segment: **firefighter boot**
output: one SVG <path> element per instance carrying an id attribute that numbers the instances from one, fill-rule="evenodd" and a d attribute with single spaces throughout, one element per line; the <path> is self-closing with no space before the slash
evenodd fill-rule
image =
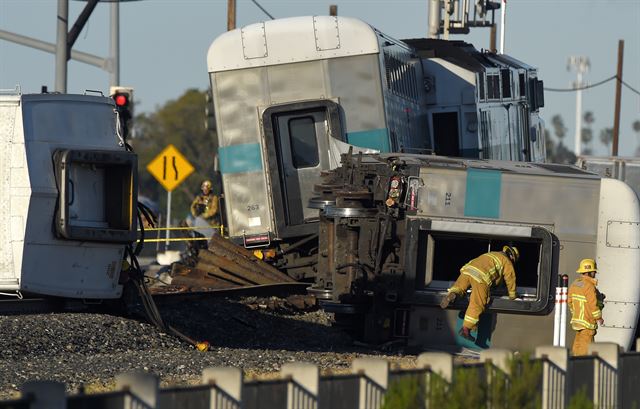
<path id="1" fill-rule="evenodd" d="M 472 342 L 475 342 L 475 338 L 472 336 L 470 332 L 471 332 L 469 328 L 463 326 L 460 330 L 459 333 L 459 335 L 468 340 Z"/>
<path id="2" fill-rule="evenodd" d="M 456 298 L 457 294 L 451 291 L 443 299 L 440 304 L 440 305 L 442 309 L 446 309 L 450 303 L 454 302 Z"/>

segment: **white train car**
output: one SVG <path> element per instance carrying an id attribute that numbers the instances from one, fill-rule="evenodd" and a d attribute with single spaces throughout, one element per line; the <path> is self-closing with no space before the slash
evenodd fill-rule
<path id="1" fill-rule="evenodd" d="M 638 194 L 640 193 L 640 157 L 603 157 L 583 155 L 577 158 L 576 166 L 588 171 L 593 172 L 601 176 L 620 180 L 626 183 Z"/>
<path id="2" fill-rule="evenodd" d="M 464 347 L 479 349 L 493 347 L 528 349 L 553 342 L 555 288 L 560 274 L 568 274 L 570 283 L 578 277 L 575 271 L 582 258 L 595 258 L 598 265 L 598 288 L 605 295 L 603 312 L 604 324 L 597 330 L 596 341 L 615 342 L 629 350 L 635 338 L 640 310 L 640 204 L 634 191 L 625 183 L 565 165 L 473 160 L 427 156 L 386 154 L 347 159 L 343 166 L 330 174 L 323 188 L 325 201 L 332 202 L 322 210 L 318 271 L 315 292 L 327 296 L 325 307 L 336 312 L 357 314 L 357 321 L 365 324 L 364 335 L 382 342 L 396 336 L 407 337 L 410 344 L 433 348 Z M 503 287 L 493 288 L 490 306 L 480 319 L 476 342 L 472 343 L 457 335 L 463 320 L 467 300 L 458 300 L 452 309 L 442 310 L 439 303 L 458 276 L 461 266 L 484 252 L 499 249 L 508 244 L 518 246 L 521 254 L 516 270 L 519 299 L 509 300 Z M 568 327 L 568 343 L 572 342 L 573 332 Z"/>
<path id="3" fill-rule="evenodd" d="M 24 293 L 86 299 L 104 299 L 120 297 L 122 290 L 119 279 L 125 244 L 135 241 L 136 228 L 137 157 L 120 146 L 116 130 L 116 116 L 112 99 L 95 95 L 23 94 L 18 91 L 3 91 L 0 95 L 0 235 L 0 292 L 4 295 L 20 295 Z"/>
<path id="4" fill-rule="evenodd" d="M 539 109 L 543 106 L 542 87 L 535 69 L 512 58 L 479 51 L 466 43 L 419 39 L 398 41 L 354 17 L 308 16 L 261 22 L 224 33 L 212 42 L 207 56 L 217 132 L 218 158 L 225 198 L 227 229 L 232 240 L 253 247 L 276 247 L 283 251 L 276 264 L 298 278 L 313 276 L 315 240 L 306 240 L 317 232 L 317 210 L 307 205 L 322 172 L 338 166 L 340 155 L 350 147 L 362 151 L 426 153 L 475 158 L 543 161 L 545 156 Z"/>

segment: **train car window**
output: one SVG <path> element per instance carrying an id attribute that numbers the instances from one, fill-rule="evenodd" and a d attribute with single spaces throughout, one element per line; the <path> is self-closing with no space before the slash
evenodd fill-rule
<path id="1" fill-rule="evenodd" d="M 417 304 L 437 306 L 447 290 L 459 276 L 460 268 L 469 261 L 488 251 L 500 251 L 504 245 L 513 245 L 519 248 L 521 256 L 519 262 L 515 264 L 518 300 L 508 300 L 505 284 L 491 288 L 492 300 L 488 310 L 496 312 L 512 312 L 536 314 L 546 314 L 553 305 L 551 287 L 557 275 L 558 251 L 558 242 L 556 237 L 543 227 L 503 226 L 492 224 L 472 227 L 482 229 L 483 233 L 472 233 L 468 231 L 448 231 L 460 228 L 467 230 L 472 225 L 462 222 L 441 222 L 424 219 L 416 219 L 409 222 L 409 236 L 412 244 L 406 250 L 406 266 L 407 280 L 405 286 L 406 301 Z M 431 229 L 431 223 L 443 225 L 436 230 Z M 463 309 L 467 300 L 461 300 L 458 307 Z"/>
<path id="2" fill-rule="evenodd" d="M 490 125 L 489 118 L 489 113 L 486 111 L 480 111 L 480 125 L 481 145 L 480 149 L 481 153 L 481 158 L 488 159 L 492 157 L 492 151 L 490 143 L 489 134 L 490 133 L 489 129 Z"/>
<path id="3" fill-rule="evenodd" d="M 539 80 L 536 80 L 536 92 L 537 106 L 540 107 L 544 107 L 544 86 L 543 81 Z"/>
<path id="4" fill-rule="evenodd" d="M 540 81 L 535 78 L 531 78 L 529 82 L 529 103 L 533 111 L 537 111 L 540 107 L 544 107 L 544 92 L 543 81 Z"/>
<path id="5" fill-rule="evenodd" d="M 526 91 L 525 74 L 523 73 L 519 73 L 519 92 L 520 98 L 525 98 L 526 96 Z"/>
<path id="6" fill-rule="evenodd" d="M 487 75 L 487 94 L 489 100 L 496 100 L 500 99 L 500 81 L 498 75 L 493 74 L 491 75 Z"/>
<path id="7" fill-rule="evenodd" d="M 416 102 L 419 97 L 417 89 L 417 77 L 415 64 L 411 62 L 409 54 L 404 52 L 396 52 L 389 50 L 384 50 L 384 55 L 385 75 L 387 87 L 391 92 L 400 97 Z"/>
<path id="8" fill-rule="evenodd" d="M 64 149 L 56 151 L 53 156 L 57 180 L 59 181 L 59 193 L 55 224 L 57 236 L 68 240 L 128 243 L 136 239 L 136 230 L 135 205 L 138 201 L 135 187 L 137 182 L 137 158 L 135 154 L 121 151 L 77 150 Z"/>
<path id="9" fill-rule="evenodd" d="M 424 249 L 419 248 L 419 254 L 431 253 L 432 257 L 422 257 L 425 271 L 425 287 L 448 288 L 458 277 L 460 268 L 469 261 L 488 251 L 500 251 L 504 245 L 514 245 L 521 251 L 521 258 L 515 267 L 517 275 L 517 286 L 521 289 L 521 293 L 532 296 L 536 295 L 540 250 L 540 243 L 533 241 L 498 238 L 473 237 L 421 232 L 422 237 L 419 241 Z M 506 291 L 502 285 L 491 290 L 496 294 L 505 295 Z M 427 259 L 433 261 L 427 264 Z"/>
<path id="10" fill-rule="evenodd" d="M 501 82 L 502 94 L 502 98 L 510 98 L 512 97 L 511 86 L 511 71 L 508 69 L 502 69 L 500 72 Z"/>
<path id="11" fill-rule="evenodd" d="M 478 97 L 479 101 L 484 101 L 485 99 L 485 81 L 484 83 L 485 78 L 484 73 L 480 72 L 482 73 L 478 73 L 478 80 L 477 78 L 478 84 Z"/>
<path id="12" fill-rule="evenodd" d="M 297 169 L 317 166 L 319 163 L 319 159 L 316 132 L 314 118 L 309 115 L 304 117 L 293 118 L 288 121 L 288 126 L 293 164 Z"/>

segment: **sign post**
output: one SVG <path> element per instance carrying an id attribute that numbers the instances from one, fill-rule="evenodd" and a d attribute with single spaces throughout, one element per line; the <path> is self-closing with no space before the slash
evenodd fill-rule
<path id="1" fill-rule="evenodd" d="M 178 150 L 174 145 L 170 144 L 147 165 L 147 169 L 167 191 L 166 247 L 169 246 L 170 237 L 171 203 L 171 192 L 187 178 L 194 170 L 193 166 L 189 162 Z"/>

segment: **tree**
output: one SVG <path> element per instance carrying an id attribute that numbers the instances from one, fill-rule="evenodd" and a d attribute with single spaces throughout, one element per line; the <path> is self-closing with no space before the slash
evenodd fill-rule
<path id="1" fill-rule="evenodd" d="M 608 152 L 610 152 L 609 147 L 613 139 L 613 129 L 611 128 L 605 128 L 600 131 L 600 133 L 599 137 L 602 144 L 606 146 Z"/>
<path id="2" fill-rule="evenodd" d="M 590 111 L 586 111 L 583 116 L 583 120 L 586 126 L 581 129 L 581 140 L 585 146 L 582 150 L 582 154 L 589 155 L 592 153 L 591 147 L 591 143 L 593 139 L 593 134 L 592 125 L 595 120 L 594 114 Z"/>
<path id="3" fill-rule="evenodd" d="M 637 138 L 639 138 L 640 140 L 640 120 L 637 120 L 632 123 L 632 128 L 633 130 L 636 134 Z M 640 146 L 639 146 L 636 151 L 636 156 L 640 156 Z"/>
<path id="4" fill-rule="evenodd" d="M 563 119 L 558 113 L 551 118 L 552 125 L 554 129 L 554 133 L 556 136 L 560 141 L 561 142 L 562 140 L 566 135 L 567 128 L 565 127 Z"/>
<path id="5" fill-rule="evenodd" d="M 138 153 L 139 169 L 139 194 L 144 195 L 160 203 L 162 209 L 166 209 L 166 192 L 146 169 L 147 164 L 169 144 L 173 144 L 195 168 L 194 172 L 172 192 L 172 214 L 177 219 L 183 218 L 189 211 L 190 204 L 204 179 L 213 179 L 215 192 L 219 192 L 220 187 L 214 172 L 214 156 L 216 152 L 215 134 L 204 127 L 205 117 L 205 92 L 194 89 L 190 89 L 177 99 L 169 101 L 155 112 L 148 114 L 142 114 L 137 116 L 134 123 L 136 136 L 132 141 L 133 149 Z"/>
<path id="6" fill-rule="evenodd" d="M 562 163 L 575 164 L 577 158 L 574 153 L 563 144 L 563 139 L 566 135 L 567 128 L 565 127 L 563 119 L 561 116 L 556 114 L 552 117 L 551 122 L 555 136 L 558 141 L 557 143 L 553 140 L 549 131 L 545 129 L 545 138 L 548 161 L 555 163 Z"/>

